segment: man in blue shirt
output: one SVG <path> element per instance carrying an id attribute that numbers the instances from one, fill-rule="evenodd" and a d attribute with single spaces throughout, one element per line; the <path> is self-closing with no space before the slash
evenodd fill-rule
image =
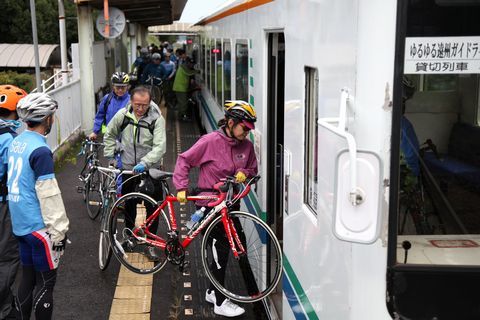
<path id="1" fill-rule="evenodd" d="M 18 101 L 27 94 L 24 90 L 12 85 L 0 85 L 0 157 L 1 161 L 0 170 L 0 319 L 4 319 L 9 316 L 13 309 L 13 294 L 11 290 L 13 285 L 20 262 L 18 250 L 18 244 L 16 239 L 12 232 L 12 226 L 7 201 L 7 177 L 8 147 L 16 135 L 16 131 L 21 125 L 18 119 L 16 108 Z"/>
<path id="2" fill-rule="evenodd" d="M 33 307 L 36 319 L 51 319 L 53 308 L 53 293 L 60 257 L 63 253 L 67 240 L 66 234 L 69 228 L 69 221 L 67 217 L 60 191 L 54 173 L 53 155 L 46 141 L 46 137 L 50 131 L 54 120 L 54 114 L 58 106 L 56 101 L 44 93 L 32 93 L 23 98 L 18 102 L 17 109 L 18 115 L 27 125 L 27 129 L 13 140 L 8 151 L 8 202 L 11 215 L 13 231 L 19 241 L 22 276 L 16 299 L 16 303 L 19 314 L 19 319 L 29 319 Z"/>
<path id="3" fill-rule="evenodd" d="M 115 114 L 129 103 L 130 99 L 130 94 L 128 93 L 129 77 L 125 72 L 114 72 L 111 78 L 112 91 L 101 100 L 94 121 L 93 132 L 89 136 L 89 140 L 96 140 L 99 133 L 105 133 L 106 127 Z"/>
<path id="4" fill-rule="evenodd" d="M 160 80 L 162 76 L 162 73 L 160 65 L 161 59 L 161 55 L 158 53 L 153 53 L 151 58 L 151 62 L 146 66 L 141 77 L 140 82 L 143 84 L 148 85 L 152 84 L 150 81 L 153 77 L 153 85 L 158 85 L 160 84 Z"/>
<path id="5" fill-rule="evenodd" d="M 402 97 L 403 99 L 401 125 L 400 156 L 400 181 L 402 190 L 408 193 L 417 192 L 420 174 L 419 152 L 420 148 L 417 136 L 414 128 L 411 122 L 404 115 L 407 100 L 411 99 L 415 91 L 415 88 L 412 82 L 404 76 L 403 83 L 403 93 Z"/>
<path id="6" fill-rule="evenodd" d="M 175 63 L 170 60 L 171 55 L 168 51 L 164 57 L 164 61 L 162 61 L 160 65 L 162 69 L 162 79 L 164 80 L 163 85 L 164 94 L 165 98 L 165 103 L 167 107 L 173 107 L 175 104 L 173 100 L 174 96 L 172 89 L 176 68 Z"/>

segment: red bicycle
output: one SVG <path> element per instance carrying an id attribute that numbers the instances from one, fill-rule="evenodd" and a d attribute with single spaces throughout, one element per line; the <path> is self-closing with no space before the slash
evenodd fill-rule
<path id="1" fill-rule="evenodd" d="M 235 183 L 234 178 L 229 177 L 213 187 L 219 194 L 209 195 L 188 196 L 187 201 L 207 200 L 210 209 L 200 221 L 190 229 L 186 235 L 180 237 L 173 204 L 179 200 L 170 193 L 166 180 L 173 174 L 157 170 L 153 173 L 151 169 L 149 175 L 161 183 L 166 198 L 159 202 L 144 194 L 135 192 L 127 194 L 117 200 L 110 211 L 108 229 L 110 241 L 114 254 L 123 265 L 135 273 L 147 274 L 159 271 L 169 262 L 180 267 L 181 272 L 188 263 L 185 259 L 185 250 L 201 232 L 203 236 L 201 256 L 206 275 L 218 290 L 231 299 L 241 302 L 253 302 L 263 299 L 275 289 L 281 277 L 282 271 L 282 251 L 278 240 L 269 226 L 257 216 L 247 212 L 231 210 L 232 206 L 249 193 L 252 185 L 258 181 L 259 176 L 253 177 L 244 184 Z M 160 259 L 150 259 L 142 253 L 151 246 L 160 253 Z M 219 258 L 225 263 L 225 278 L 216 275 L 220 267 Z M 133 216 L 136 224 L 131 225 Z M 129 219 L 130 226 L 126 226 Z"/>

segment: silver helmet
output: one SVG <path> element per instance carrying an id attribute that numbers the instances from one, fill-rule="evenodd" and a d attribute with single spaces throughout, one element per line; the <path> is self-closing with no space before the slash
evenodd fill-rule
<path id="1" fill-rule="evenodd" d="M 31 93 L 26 96 L 19 101 L 17 105 L 17 112 L 20 118 L 25 122 L 36 122 L 40 123 L 46 118 L 55 112 L 58 107 L 58 103 L 52 97 L 45 93 Z"/>

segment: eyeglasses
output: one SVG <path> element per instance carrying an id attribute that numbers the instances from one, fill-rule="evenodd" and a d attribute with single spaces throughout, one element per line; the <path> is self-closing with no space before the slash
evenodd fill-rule
<path id="1" fill-rule="evenodd" d="M 127 90 L 127 86 L 113 86 L 114 89 L 119 90 Z"/>
<path id="2" fill-rule="evenodd" d="M 138 104 L 134 102 L 132 102 L 133 107 L 140 109 L 146 109 L 151 105 L 147 104 Z"/>

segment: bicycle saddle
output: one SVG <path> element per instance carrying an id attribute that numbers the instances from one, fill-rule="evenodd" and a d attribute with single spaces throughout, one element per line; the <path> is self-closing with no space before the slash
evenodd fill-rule
<path id="1" fill-rule="evenodd" d="M 150 177 L 155 180 L 163 180 L 168 178 L 173 177 L 173 173 L 160 170 L 159 169 L 151 168 L 148 172 Z"/>

